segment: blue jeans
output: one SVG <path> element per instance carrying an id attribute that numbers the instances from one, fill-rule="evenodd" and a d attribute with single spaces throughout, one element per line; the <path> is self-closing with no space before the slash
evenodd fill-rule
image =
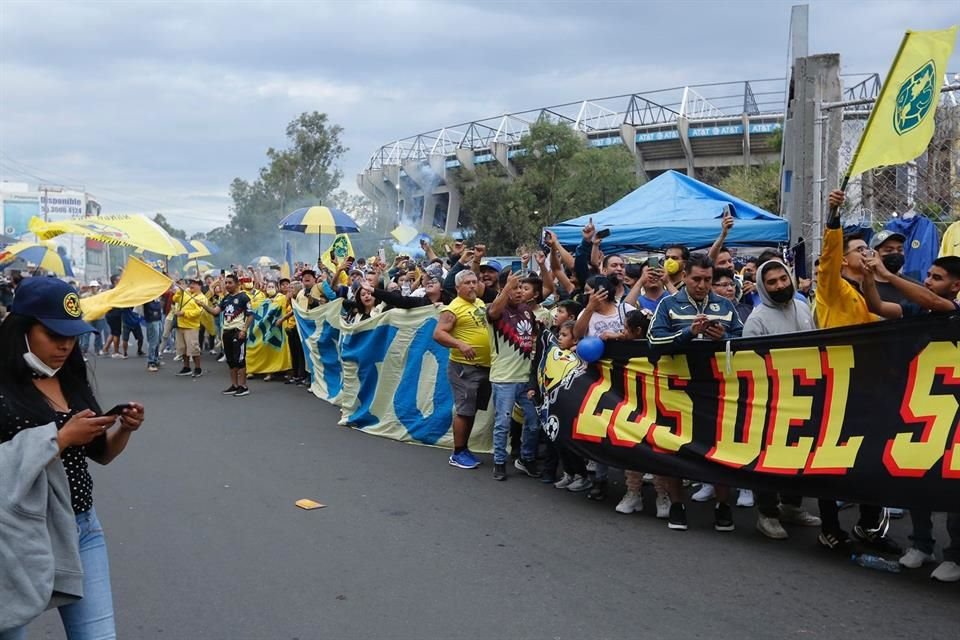
<path id="1" fill-rule="evenodd" d="M 98 353 L 102 351 L 104 344 L 104 334 L 109 333 L 109 329 L 104 318 L 100 318 L 89 323 L 94 327 L 95 331 L 90 334 L 84 334 L 81 340 L 81 350 L 85 353 L 89 352 L 90 341 L 93 340 L 94 344 L 94 354 Z"/>
<path id="2" fill-rule="evenodd" d="M 116 635 L 107 550 L 102 529 L 94 509 L 76 515 L 80 554 L 83 571 L 83 583 L 84 597 L 78 601 L 58 609 L 68 640 L 116 640 Z M 0 640 L 24 640 L 26 636 L 26 627 L 22 627 L 10 631 L 0 632 Z"/>
<path id="3" fill-rule="evenodd" d="M 526 460 L 532 460 L 536 459 L 539 432 L 538 417 L 533 401 L 527 398 L 528 383 L 492 383 L 495 415 L 493 437 L 495 464 L 505 464 L 507 459 L 507 442 L 509 437 L 511 420 L 514 404 L 518 404 L 522 409 L 524 416 L 524 421 L 521 440 L 521 459 Z"/>
<path id="4" fill-rule="evenodd" d="M 162 320 L 146 321 L 147 358 L 147 364 L 159 366 L 159 356 L 162 328 Z"/>

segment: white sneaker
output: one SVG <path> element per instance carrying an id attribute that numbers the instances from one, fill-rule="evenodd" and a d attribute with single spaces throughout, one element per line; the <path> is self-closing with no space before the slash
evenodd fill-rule
<path id="1" fill-rule="evenodd" d="M 822 523 L 821 518 L 810 513 L 800 507 L 789 505 L 780 505 L 780 521 L 782 522 L 804 526 L 819 527 Z"/>
<path id="2" fill-rule="evenodd" d="M 931 553 L 926 553 L 918 549 L 911 547 L 899 560 L 899 564 L 910 569 L 915 569 L 919 568 L 925 564 L 936 562 L 935 556 Z"/>
<path id="3" fill-rule="evenodd" d="M 112 359 L 122 359 L 123 357 L 123 355 L 119 353 L 113 353 L 111 356 Z"/>
<path id="4" fill-rule="evenodd" d="M 553 486 L 557 489 L 566 489 L 573 482 L 574 478 L 571 474 L 564 472 L 561 478 L 555 482 Z"/>
<path id="5" fill-rule="evenodd" d="M 779 540 L 788 539 L 788 533 L 777 518 L 760 515 L 758 518 L 756 527 L 758 531 L 768 538 Z"/>
<path id="6" fill-rule="evenodd" d="M 946 561 L 940 564 L 931 574 L 932 579 L 942 582 L 956 582 L 960 581 L 960 566 L 956 562 Z"/>
<path id="7" fill-rule="evenodd" d="M 661 519 L 668 519 L 670 510 L 671 504 L 669 496 L 665 493 L 658 493 L 656 497 L 656 518 Z"/>
<path id="8" fill-rule="evenodd" d="M 642 482 L 645 484 L 653 484 L 654 480 L 654 475 L 649 473 L 645 473 L 642 477 Z"/>
<path id="9" fill-rule="evenodd" d="M 637 492 L 627 491 L 615 509 L 618 513 L 627 514 L 643 511 L 643 505 L 642 496 Z"/>
<path id="10" fill-rule="evenodd" d="M 583 492 L 593 487 L 591 480 L 588 478 L 580 475 L 576 475 L 571 483 L 567 486 L 567 490 L 573 492 Z"/>
<path id="11" fill-rule="evenodd" d="M 226 361 L 226 359 L 225 355 L 221 355 L 217 360 L 218 363 L 221 363 Z"/>
<path id="12" fill-rule="evenodd" d="M 714 486 L 711 484 L 704 483 L 699 490 L 692 495 L 691 499 L 696 502 L 707 502 L 714 499 L 716 495 Z"/>
<path id="13" fill-rule="evenodd" d="M 753 507 L 755 503 L 753 490 L 740 489 L 736 505 L 738 507 L 748 508 Z"/>
<path id="14" fill-rule="evenodd" d="M 175 361 L 182 361 L 183 357 L 182 355 L 178 354 L 172 359 Z"/>

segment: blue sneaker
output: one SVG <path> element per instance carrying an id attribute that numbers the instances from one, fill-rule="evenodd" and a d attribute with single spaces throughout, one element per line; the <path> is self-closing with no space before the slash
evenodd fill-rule
<path id="1" fill-rule="evenodd" d="M 449 459 L 449 465 L 463 469 L 473 469 L 479 466 L 479 462 L 466 450 L 460 451 L 462 452 L 452 454 Z"/>
<path id="2" fill-rule="evenodd" d="M 474 467 L 478 467 L 482 464 L 468 448 L 465 452 L 471 461 Z"/>

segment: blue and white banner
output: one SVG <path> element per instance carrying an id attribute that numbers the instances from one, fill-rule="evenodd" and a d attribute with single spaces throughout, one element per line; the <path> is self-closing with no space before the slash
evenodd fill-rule
<path id="1" fill-rule="evenodd" d="M 452 448 L 453 394 L 447 379 L 448 350 L 432 340 L 439 312 L 432 307 L 409 310 L 394 309 L 356 324 L 346 325 L 341 320 L 342 302 L 338 300 L 310 310 L 294 305 L 294 312 L 312 380 L 311 391 L 318 397 L 341 408 L 341 425 L 348 425 L 369 433 L 407 442 Z M 478 413 L 469 446 L 474 452 L 490 452 L 492 448 L 492 410 Z"/>

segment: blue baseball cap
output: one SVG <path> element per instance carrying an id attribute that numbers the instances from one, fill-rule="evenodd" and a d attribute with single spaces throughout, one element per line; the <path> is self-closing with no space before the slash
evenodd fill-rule
<path id="1" fill-rule="evenodd" d="M 16 289 L 13 303 L 10 310 L 13 313 L 35 319 L 52 332 L 62 336 L 73 337 L 96 331 L 93 327 L 82 319 L 79 294 L 75 288 L 57 278 L 47 278 L 34 277 L 24 279 Z"/>
<path id="2" fill-rule="evenodd" d="M 480 267 L 481 269 L 485 268 L 493 270 L 498 273 L 502 270 L 502 266 L 499 261 L 491 259 L 486 259 L 481 262 Z"/>

